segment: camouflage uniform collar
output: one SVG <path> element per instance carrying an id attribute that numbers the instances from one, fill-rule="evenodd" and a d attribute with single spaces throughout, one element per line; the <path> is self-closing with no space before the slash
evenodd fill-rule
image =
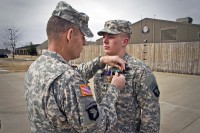
<path id="1" fill-rule="evenodd" d="M 48 56 L 52 58 L 56 58 L 55 59 L 67 64 L 68 62 L 64 60 L 64 58 L 59 54 L 53 51 L 47 50 L 46 50 L 41 54 L 47 56 Z"/>
<path id="2" fill-rule="evenodd" d="M 127 52 L 126 52 L 122 59 L 127 62 L 128 58 L 130 57 Z"/>

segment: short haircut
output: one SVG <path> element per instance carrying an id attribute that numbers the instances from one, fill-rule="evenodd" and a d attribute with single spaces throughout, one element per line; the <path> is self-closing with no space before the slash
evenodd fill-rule
<path id="1" fill-rule="evenodd" d="M 128 37 L 129 40 L 131 36 L 132 35 L 124 32 L 121 32 L 121 35 L 125 37 Z"/>
<path id="2" fill-rule="evenodd" d="M 72 23 L 64 19 L 60 18 L 56 16 L 51 16 L 47 24 L 46 30 L 48 38 L 49 41 L 53 40 L 51 39 L 57 40 L 59 39 L 61 34 L 69 30 L 70 29 L 74 29 L 74 30 L 78 29 L 74 27 L 77 27 Z"/>

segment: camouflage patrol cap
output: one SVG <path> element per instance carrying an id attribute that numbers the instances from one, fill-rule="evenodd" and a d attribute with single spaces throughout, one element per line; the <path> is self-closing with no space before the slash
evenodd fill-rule
<path id="1" fill-rule="evenodd" d="M 88 24 L 89 18 L 85 13 L 79 12 L 69 5 L 68 3 L 62 1 L 58 3 L 55 10 L 53 11 L 52 15 L 55 16 L 59 17 L 68 21 L 78 26 L 81 31 L 85 36 L 89 37 L 93 37 L 93 33 L 91 31 L 88 27 Z"/>
<path id="2" fill-rule="evenodd" d="M 97 34 L 101 36 L 105 33 L 114 34 L 118 34 L 122 32 L 130 34 L 132 34 L 131 27 L 130 29 L 131 22 L 124 20 L 110 20 L 106 22 L 105 21 L 104 29 L 98 32 Z"/>

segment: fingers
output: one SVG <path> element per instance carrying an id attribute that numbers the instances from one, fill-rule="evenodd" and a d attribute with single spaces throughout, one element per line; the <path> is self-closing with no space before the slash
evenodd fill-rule
<path id="1" fill-rule="evenodd" d="M 125 76 L 121 74 L 119 76 L 123 82 L 124 80 L 125 82 Z"/>
<path id="2" fill-rule="evenodd" d="M 116 72 L 112 79 L 111 84 L 115 85 L 118 89 L 122 90 L 124 88 L 126 80 L 125 82 L 125 76 L 121 74 L 119 74 Z"/>
<path id="3" fill-rule="evenodd" d="M 121 70 L 123 70 L 121 71 L 125 70 L 125 64 L 126 62 L 118 56 L 104 56 L 100 58 L 100 62 L 110 65 L 116 67 Z"/>
<path id="4" fill-rule="evenodd" d="M 118 77 L 123 81 L 125 81 L 125 76 L 121 74 L 120 74 L 117 72 L 116 71 L 114 76 L 117 77 Z"/>
<path id="5" fill-rule="evenodd" d="M 114 67 L 118 68 L 122 71 L 125 70 L 125 63 L 120 63 L 122 64 L 116 63 L 118 64 L 114 64 Z"/>
<path id="6" fill-rule="evenodd" d="M 115 78 L 117 76 L 118 77 L 119 76 L 118 72 L 115 72 L 115 76 L 114 74 Z"/>
<path id="7" fill-rule="evenodd" d="M 113 66 L 119 68 L 121 70 L 125 70 L 125 64 L 126 62 L 122 59 L 116 56 L 116 57 L 117 58 L 113 59 L 112 63 L 113 61 Z"/>

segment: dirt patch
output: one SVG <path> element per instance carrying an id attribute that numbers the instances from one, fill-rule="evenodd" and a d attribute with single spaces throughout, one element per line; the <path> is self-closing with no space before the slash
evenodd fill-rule
<path id="1" fill-rule="evenodd" d="M 2 68 L 6 70 L 9 70 L 11 72 L 26 72 L 31 64 L 32 64 L 33 61 L 39 57 L 37 56 L 30 57 L 32 56 L 30 56 L 18 55 L 14 57 L 16 58 L 14 59 L 11 58 L 13 57 L 5 58 L 0 58 L 0 68 Z"/>
<path id="2" fill-rule="evenodd" d="M 33 61 L 19 62 L 5 61 L 1 62 L 0 63 L 0 68 L 2 68 L 8 70 L 12 72 L 23 72 L 27 71 L 29 67 L 32 62 Z"/>

